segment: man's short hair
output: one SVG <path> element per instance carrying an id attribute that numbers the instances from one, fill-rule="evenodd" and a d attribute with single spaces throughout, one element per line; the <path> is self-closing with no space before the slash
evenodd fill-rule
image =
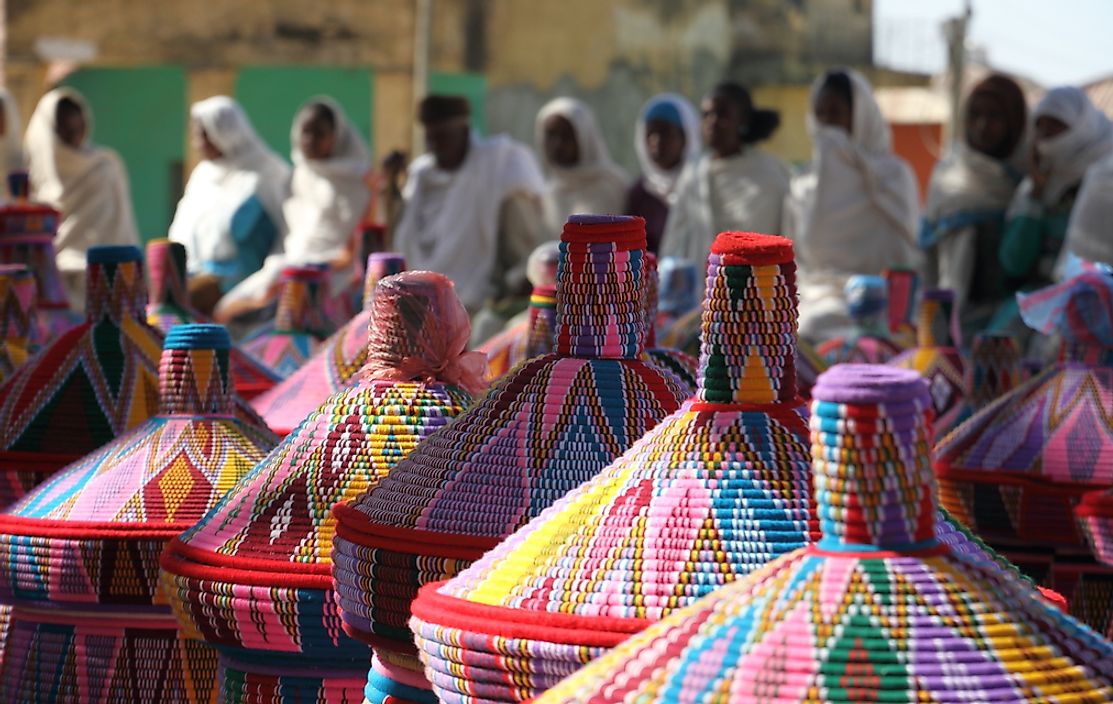
<path id="1" fill-rule="evenodd" d="M 421 101 L 418 112 L 418 117 L 421 123 L 427 125 L 435 124 L 459 118 L 467 119 L 470 115 L 470 106 L 468 101 L 464 96 L 442 95 L 430 95 Z"/>

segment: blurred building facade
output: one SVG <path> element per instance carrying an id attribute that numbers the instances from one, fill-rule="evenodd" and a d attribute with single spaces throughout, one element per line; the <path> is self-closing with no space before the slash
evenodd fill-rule
<path id="1" fill-rule="evenodd" d="M 671 89 L 696 100 L 717 81 L 732 77 L 753 87 L 757 104 L 782 110 L 782 127 L 768 148 L 790 161 L 806 162 L 810 149 L 803 122 L 809 82 L 827 66 L 848 65 L 866 70 L 880 85 L 906 85 L 923 79 L 877 71 L 872 68 L 872 0 L 564 0 L 554 3 L 513 0 L 336 0 L 317 3 L 289 0 L 111 0 L 6 0 L 5 79 L 27 117 L 43 91 L 58 82 L 75 86 L 87 95 L 97 117 L 95 139 L 120 151 L 129 169 L 141 228 L 145 237 L 162 236 L 194 157 L 187 144 L 188 104 L 220 92 L 240 98 L 265 139 L 283 155 L 289 154 L 289 126 L 297 106 L 311 95 L 327 92 L 338 99 L 380 155 L 398 146 L 413 153 L 413 106 L 423 89 L 467 94 L 476 106 L 476 127 L 487 132 L 508 132 L 532 145 L 534 115 L 543 103 L 557 95 L 575 95 L 593 104 L 615 158 L 635 173 L 632 124 L 642 104 L 653 94 Z M 417 87 L 413 76 L 421 73 L 421 6 L 430 7 L 426 86 Z"/>

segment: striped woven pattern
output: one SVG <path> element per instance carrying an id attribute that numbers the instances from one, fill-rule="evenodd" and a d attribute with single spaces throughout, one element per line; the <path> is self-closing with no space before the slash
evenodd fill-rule
<path id="1" fill-rule="evenodd" d="M 479 351 L 487 355 L 490 378 L 496 380 L 508 373 L 522 361 L 553 352 L 556 324 L 556 285 L 534 286 L 530 298 L 527 318 L 499 333 L 479 347 Z"/>
<path id="2" fill-rule="evenodd" d="M 186 251 L 184 245 L 164 239 L 148 241 L 146 248 L 146 259 L 149 282 L 149 292 L 147 308 L 147 322 L 165 334 L 173 327 L 181 324 L 210 322 L 203 315 L 190 307 L 186 286 Z M 260 362 L 233 345 L 230 351 L 230 370 L 235 391 L 242 399 L 251 399 L 275 385 L 279 379 L 278 375 Z"/>
<path id="3" fill-rule="evenodd" d="M 183 688 L 165 694 L 165 701 L 204 702 L 215 681 L 195 682 L 197 699 L 186 694 L 187 667 L 173 618 L 158 587 L 158 558 L 168 540 L 195 523 L 272 448 L 277 439 L 264 428 L 250 426 L 235 417 L 229 375 L 229 337 L 223 328 L 215 325 L 178 325 L 167 337 L 159 369 L 161 404 L 159 414 L 41 484 L 0 517 L 0 599 L 25 606 L 13 611 L 12 640 L 31 650 L 7 661 L 0 675 L 0 700 L 21 702 L 53 686 L 78 686 L 75 701 L 126 701 L 128 695 L 174 686 Z M 79 635 L 99 631 L 107 641 L 119 643 L 91 663 Z M 102 680 L 115 670 L 125 676 L 98 691 L 74 680 L 70 665 Z M 125 670 L 144 663 L 161 663 L 165 670 L 158 678 L 174 683 L 134 687 L 151 673 Z M 126 653 L 142 643 L 150 644 L 151 654 Z M 215 652 L 209 669 L 215 671 Z"/>
<path id="4" fill-rule="evenodd" d="M 941 289 L 927 289 L 920 304 L 916 347 L 908 350 L 889 361 L 895 366 L 917 371 L 927 380 L 932 398 L 935 429 L 941 438 L 958 423 L 963 409 L 963 404 L 969 395 L 969 382 L 966 376 L 966 363 L 959 349 L 960 345 L 953 291 Z"/>
<path id="5" fill-rule="evenodd" d="M 367 648 L 344 635 L 330 577 L 332 546 L 336 529 L 330 510 L 337 501 L 353 499 L 384 476 L 424 438 L 449 423 L 471 401 L 467 392 L 440 382 L 373 380 L 366 370 L 359 383 L 328 398 L 193 528 L 172 543 L 162 559 L 162 583 L 186 635 L 218 646 L 222 652 L 222 686 L 227 702 L 306 701 L 302 696 L 274 699 L 261 692 L 285 691 L 287 675 L 316 693 L 345 681 L 360 696 L 369 658 Z M 458 307 L 450 281 L 438 274 L 422 273 L 424 284 L 404 289 L 404 295 L 374 298 L 368 369 L 383 355 L 402 356 L 416 343 L 406 337 L 424 334 L 435 324 L 432 317 L 447 296 Z M 228 684 L 244 679 L 235 673 L 249 672 L 248 684 Z"/>
<path id="6" fill-rule="evenodd" d="M 317 408 L 330 396 L 344 389 L 356 379 L 356 375 L 366 361 L 372 294 L 379 279 L 405 271 L 405 261 L 401 255 L 389 253 L 374 253 L 369 256 L 365 284 L 364 309 L 323 342 L 310 359 L 272 389 L 254 400 L 252 405 L 274 430 L 283 435 L 288 434 L 308 415 Z"/>
<path id="7" fill-rule="evenodd" d="M 139 250 L 132 247 L 91 247 L 87 275 L 87 321 L 58 336 L 0 387 L 0 505 L 8 505 L 53 472 L 78 459 L 146 420 L 158 411 L 158 362 L 162 344 L 160 334 L 145 323 L 146 292 Z"/>
<path id="8" fill-rule="evenodd" d="M 242 342 L 244 350 L 285 379 L 309 360 L 333 329 L 326 313 L 325 303 L 327 298 L 327 272 L 319 267 L 289 267 L 282 271 L 277 311 L 273 323 L 254 333 Z"/>
<path id="9" fill-rule="evenodd" d="M 37 289 L 36 295 L 38 311 L 36 339 L 43 341 L 52 340 L 67 330 L 81 323 L 84 318 L 69 308 L 63 283 L 55 261 L 54 239 L 60 219 L 60 213 L 49 206 L 28 202 L 28 178 L 26 172 L 13 172 L 7 176 L 13 201 L 0 206 L 0 264 L 23 264 L 34 273 Z"/>
<path id="10" fill-rule="evenodd" d="M 882 277 L 887 281 L 888 301 L 888 328 L 893 340 L 904 350 L 915 346 L 918 334 L 916 314 L 921 285 L 919 275 L 914 269 L 895 268 L 883 270 Z"/>
<path id="11" fill-rule="evenodd" d="M 694 398 L 653 429 L 602 472 L 567 495 L 430 596 L 426 590 L 413 605 L 413 626 L 437 695 L 444 701 L 518 701 L 531 696 L 651 623 L 819 536 L 812 514 L 807 429 L 798 410 L 795 369 L 796 315 L 795 266 L 790 241 L 778 237 L 725 232 L 713 242 L 708 268 L 699 387 Z"/>
<path id="12" fill-rule="evenodd" d="M 0 265 L 0 383 L 12 375 L 15 369 L 22 365 L 38 347 L 34 338 L 37 334 L 36 325 L 36 289 L 34 277 L 31 271 L 24 265 Z"/>
<path id="13" fill-rule="evenodd" d="M 899 345 L 891 339 L 888 322 L 888 284 L 883 277 L 871 275 L 855 275 L 848 280 L 845 287 L 845 296 L 849 315 L 853 325 L 853 331 L 847 336 L 833 338 L 824 342 L 817 347 L 817 352 L 827 365 L 846 363 L 882 364 L 888 361 L 902 351 Z"/>
<path id="14" fill-rule="evenodd" d="M 1031 586 L 1000 571 L 958 558 L 934 539 L 935 495 L 930 464 L 920 449 L 930 437 L 923 411 L 931 404 L 926 383 L 910 372 L 893 368 L 840 366 L 821 377 L 813 393 L 812 448 L 816 500 L 824 534 L 820 542 L 782 557 L 746 578 L 727 586 L 634 637 L 539 697 L 536 702 L 845 702 L 1104 702 L 1113 698 L 1113 645 L 1043 601 Z"/>
<path id="15" fill-rule="evenodd" d="M 682 395 L 672 376 L 642 358 L 644 313 L 640 286 L 645 250 L 644 224 L 641 218 L 573 216 L 562 232 L 557 297 L 557 345 L 554 353 L 529 360 L 494 385 L 487 396 L 444 431 L 430 437 L 373 490 L 355 501 L 335 507 L 339 525 L 333 560 L 337 591 L 347 631 L 377 647 L 380 658 L 396 657 L 412 672 L 420 673 L 407 624 L 410 604 L 421 584 L 450 577 L 580 483 L 596 474 L 678 406 Z"/>

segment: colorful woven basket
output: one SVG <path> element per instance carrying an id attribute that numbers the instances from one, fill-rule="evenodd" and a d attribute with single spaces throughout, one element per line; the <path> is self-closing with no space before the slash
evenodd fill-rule
<path id="1" fill-rule="evenodd" d="M 537 698 L 538 704 L 565 702 L 751 702 L 856 704 L 860 702 L 1105 702 L 1113 700 L 1113 645 L 1043 601 L 1032 587 L 1001 572 L 955 555 L 934 538 L 935 484 L 926 451 L 930 435 L 923 413 L 932 403 L 925 382 L 907 370 L 846 365 L 824 374 L 815 388 L 811 423 L 815 492 L 823 538 L 714 593 L 634 637 Z"/>
<path id="2" fill-rule="evenodd" d="M 55 471 L 79 459 L 155 414 L 158 409 L 158 363 L 162 342 L 160 334 L 145 323 L 146 294 L 140 253 L 135 247 L 93 247 L 88 254 L 86 322 L 56 337 L 0 387 L 0 507 L 11 503 Z"/>
<path id="3" fill-rule="evenodd" d="M 166 334 L 174 325 L 210 322 L 200 313 L 190 307 L 186 281 L 186 250 L 184 245 L 165 239 L 155 239 L 146 244 L 146 259 L 149 282 L 149 294 L 147 308 L 147 323 Z M 252 399 L 275 385 L 279 380 L 278 374 L 234 345 L 230 351 L 230 365 L 233 384 L 237 395 L 244 399 Z"/>
<path id="4" fill-rule="evenodd" d="M 368 258 L 364 292 L 363 309 L 323 343 L 312 357 L 279 384 L 253 401 L 253 406 L 275 431 L 283 435 L 288 434 L 308 415 L 316 409 L 330 396 L 348 387 L 366 362 L 371 300 L 378 280 L 405 271 L 405 260 L 401 255 L 392 253 L 373 253 Z"/>
<path id="5" fill-rule="evenodd" d="M 1097 365 L 1078 362 L 1079 358 L 1099 358 L 1113 350 L 1113 335 L 1097 336 L 1113 322 L 1113 279 L 1095 272 L 1033 294 L 1021 303 L 1022 315 L 1040 332 L 1058 331 L 1067 342 L 1064 360 L 985 407 L 939 443 L 935 450 L 935 465 L 940 481 L 942 503 L 987 541 L 1045 583 L 1068 598 L 1072 613 L 1103 631 L 1113 619 L 1113 570 L 1096 563 L 1074 516 L 1074 505 L 1085 492 L 1108 489 L 1113 483 L 1113 363 Z M 1046 306 L 1045 315 L 1033 316 L 1033 308 Z"/>
<path id="6" fill-rule="evenodd" d="M 648 358 L 674 375 L 686 394 L 694 393 L 697 386 L 698 362 L 696 357 L 679 350 L 658 346 L 656 335 L 658 312 L 658 279 L 657 258 L 653 253 L 646 251 L 646 271 L 643 289 L 643 300 L 645 319 L 644 327 L 646 338 L 645 347 Z"/>
<path id="7" fill-rule="evenodd" d="M 159 413 L 34 489 L 0 518 L 0 600 L 14 605 L 7 654 L 0 676 L 1 701 L 130 702 L 209 703 L 215 687 L 216 653 L 182 642 L 158 584 L 158 558 L 167 541 L 198 521 L 278 440 L 264 428 L 250 426 L 235 417 L 229 373 L 229 339 L 224 328 L 214 325 L 185 325 L 174 328 L 166 339 L 159 370 L 161 405 Z"/>
<path id="8" fill-rule="evenodd" d="M 478 700 L 517 701 L 534 696 L 610 647 L 673 611 L 819 536 L 810 505 L 810 459 L 797 391 L 795 365 L 796 317 L 795 267 L 791 242 L 780 237 L 724 232 L 713 243 L 707 272 L 699 382 L 696 394 L 597 476 L 575 489 L 452 580 L 434 590 L 427 587 L 413 604 L 413 626 L 437 696 L 444 701 Z"/>
<path id="9" fill-rule="evenodd" d="M 958 423 L 964 403 L 970 394 L 970 385 L 966 373 L 966 363 L 960 350 L 960 341 L 953 292 L 945 289 L 927 289 L 920 304 L 916 346 L 890 360 L 891 365 L 917 371 L 927 380 L 932 398 L 935 430 L 941 438 Z"/>
<path id="10" fill-rule="evenodd" d="M 61 214 L 50 206 L 28 202 L 28 176 L 26 172 L 12 172 L 7 178 L 13 201 L 0 207 L 0 264 L 23 264 L 33 271 L 37 287 L 37 340 L 44 342 L 52 340 L 83 321 L 83 317 L 69 308 L 63 283 L 55 261 L 54 240 Z"/>
<path id="11" fill-rule="evenodd" d="M 919 274 L 915 270 L 902 268 L 885 269 L 881 275 L 887 281 L 889 331 L 892 339 L 902 349 L 908 349 L 916 346 L 918 330 L 915 322 L 920 284 Z"/>
<path id="12" fill-rule="evenodd" d="M 644 222 L 640 218 L 575 216 L 563 228 L 558 284 L 556 352 L 528 361 L 493 386 L 487 396 L 444 431 L 433 435 L 370 492 L 353 502 L 336 506 L 338 533 L 332 560 L 346 631 L 376 647 L 380 667 L 369 678 L 367 696 L 373 703 L 412 698 L 414 687 L 429 697 L 407 624 L 411 602 L 422 584 L 451 577 L 577 485 L 595 475 L 680 404 L 682 394 L 672 375 L 643 360 L 644 322 L 641 281 L 645 248 Z M 402 674 L 383 674 L 392 667 Z"/>
<path id="13" fill-rule="evenodd" d="M 327 288 L 327 270 L 316 266 L 285 268 L 280 277 L 280 291 L 277 310 L 273 323 L 255 332 L 243 341 L 242 348 L 284 379 L 307 362 L 334 328 L 326 312 Z"/>
<path id="14" fill-rule="evenodd" d="M 700 386 L 696 397 L 651 431 L 620 458 L 446 584 L 425 587 L 413 605 L 412 627 L 439 700 L 520 702 L 542 692 L 559 679 L 650 624 L 818 537 L 818 526 L 812 512 L 811 458 L 795 382 L 796 294 L 791 242 L 780 237 L 724 232 L 712 244 L 704 309 Z M 939 534 L 962 551 L 983 559 L 980 548 L 948 523 L 942 523 Z M 927 454 L 927 440 L 910 450 Z"/>
<path id="15" fill-rule="evenodd" d="M 846 363 L 882 364 L 888 361 L 900 353 L 903 349 L 892 340 L 889 329 L 888 283 L 883 277 L 870 275 L 856 275 L 847 280 L 845 288 L 847 307 L 854 329 L 851 335 L 828 340 L 817 346 L 817 352 L 827 365 Z"/>
<path id="16" fill-rule="evenodd" d="M 498 380 L 523 361 L 554 351 L 555 319 L 555 295 L 559 257 L 559 241 L 543 243 L 532 252 L 527 262 L 527 277 L 533 287 L 527 311 L 511 320 L 505 329 L 481 345 L 477 350 L 487 355 L 489 371 L 491 380 Z"/>
<path id="17" fill-rule="evenodd" d="M 972 373 L 970 391 L 959 414 L 957 424 L 964 422 L 980 410 L 1010 391 L 1023 381 L 1023 373 L 1019 345 L 1011 335 L 1003 333 L 980 333 L 975 336 L 970 355 Z"/>
<path id="18" fill-rule="evenodd" d="M 38 348 L 36 337 L 36 286 L 33 273 L 25 265 L 13 264 L 0 264 L 0 383 L 10 377 Z"/>
<path id="19" fill-rule="evenodd" d="M 357 384 L 330 397 L 193 528 L 171 543 L 162 559 L 164 588 L 186 635 L 215 645 L 221 652 L 221 695 L 224 702 L 360 701 L 369 660 L 367 647 L 345 636 L 335 604 L 330 572 L 335 523 L 329 510 L 335 502 L 354 498 L 384 476 L 424 438 L 450 422 L 471 400 L 468 392 L 442 381 L 463 363 L 478 360 L 480 369 L 460 382 L 468 386 L 482 375 L 483 356 L 463 351 L 470 332 L 466 314 L 446 276 L 426 272 L 411 272 L 381 280 L 374 298 L 368 360 Z"/>

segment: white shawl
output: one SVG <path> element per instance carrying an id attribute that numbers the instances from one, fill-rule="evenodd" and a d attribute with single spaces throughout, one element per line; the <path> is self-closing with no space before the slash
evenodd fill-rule
<path id="1" fill-rule="evenodd" d="M 80 311 L 84 306 L 84 276 L 87 249 L 99 245 L 139 245 L 139 239 L 132 206 L 127 175 L 119 156 L 112 150 L 91 144 L 89 138 L 93 131 L 93 116 L 82 96 L 70 88 L 59 88 L 46 93 L 39 102 L 29 122 L 24 144 L 28 162 L 32 198 L 51 205 L 63 213 L 55 243 L 57 265 L 63 276 L 71 305 Z M 65 97 L 80 105 L 87 125 L 85 142 L 77 150 L 63 143 L 56 133 L 58 102 Z"/>
<path id="2" fill-rule="evenodd" d="M 1083 184 L 1071 214 L 1067 236 L 1067 250 L 1077 256 L 1088 261 L 1113 265 L 1113 155 L 1091 166 L 1084 176 Z"/>
<path id="3" fill-rule="evenodd" d="M 404 190 L 405 210 L 394 234 L 396 249 L 402 252 L 411 270 L 429 270 L 443 273 L 453 280 L 458 296 L 470 313 L 474 315 L 493 292 L 492 282 L 498 257 L 500 208 L 508 197 L 521 193 L 540 198 L 544 188 L 543 178 L 532 154 L 522 145 L 503 135 L 484 139 L 473 133 L 465 160 L 455 171 L 447 172 L 438 168 L 432 155 L 426 153 L 413 161 Z"/>
<path id="4" fill-rule="evenodd" d="M 794 179 L 786 207 L 785 235 L 794 240 L 800 272 L 798 286 L 800 297 L 800 334 L 818 341 L 836 334 L 850 324 L 843 291 L 847 278 L 856 274 L 880 274 L 884 268 L 918 265 L 917 243 L 919 216 L 917 185 L 909 165 L 892 153 L 890 132 L 866 79 L 854 70 L 844 70 L 850 78 L 853 94 L 852 135 L 838 128 L 818 125 L 809 110 L 807 125 L 813 139 L 813 160 L 807 171 Z M 823 81 L 822 76 L 812 85 L 811 100 L 813 107 Z"/>
<path id="5" fill-rule="evenodd" d="M 548 179 L 545 187 L 543 212 L 548 235 L 558 237 L 568 217 L 573 214 L 619 214 L 624 207 L 629 178 L 612 160 L 593 112 L 587 104 L 574 98 L 562 97 L 548 102 L 538 113 L 535 125 L 536 146 Z M 573 128 L 579 150 L 579 162 L 571 167 L 562 167 L 549 161 L 545 153 L 543 129 L 546 119 L 558 115 L 567 119 Z"/>
<path id="6" fill-rule="evenodd" d="M 22 136 L 22 125 L 21 116 L 14 97 L 6 88 L 0 88 L 0 102 L 3 108 L 4 131 L 0 138 L 0 178 L 6 178 L 10 172 L 24 169 L 23 153 L 21 144 Z"/>
<path id="7" fill-rule="evenodd" d="M 282 206 L 289 192 L 290 167 L 265 145 L 255 132 L 242 108 L 233 100 L 225 96 L 214 96 L 191 106 L 191 118 L 202 127 L 210 140 L 223 154 L 219 159 L 202 161 L 193 170 L 169 230 L 170 239 L 181 243 L 187 248 L 187 265 L 191 275 L 203 272 L 209 263 L 230 260 L 236 256 L 236 248 L 231 229 L 233 216 L 245 201 L 256 195 L 266 213 L 277 229 L 280 243 L 285 230 Z"/>
<path id="8" fill-rule="evenodd" d="M 669 205 L 675 204 L 677 182 L 685 164 L 697 160 L 701 151 L 700 120 L 695 109 L 687 99 L 675 93 L 662 93 L 650 99 L 642 109 L 635 126 L 635 149 L 646 190 Z M 654 108 L 663 103 L 671 104 L 679 113 L 685 138 L 684 154 L 680 164 L 670 170 L 664 169 L 655 163 L 649 154 L 646 143 L 647 123 L 646 117 Z"/>
<path id="9" fill-rule="evenodd" d="M 1088 168 L 1113 152 L 1113 124 L 1100 110 L 1095 107 L 1083 91 L 1074 87 L 1057 87 L 1048 92 L 1033 111 L 1033 120 L 1043 116 L 1056 118 L 1068 126 L 1066 131 L 1048 140 L 1037 140 L 1036 149 L 1040 156 L 1042 167 L 1049 170 L 1049 177 L 1041 199 L 1042 203 L 1049 206 L 1057 204 L 1068 190 L 1081 182 Z M 1030 191 L 1030 184 L 1024 191 Z"/>
<path id="10" fill-rule="evenodd" d="M 288 231 L 282 243 L 283 252 L 270 255 L 260 270 L 237 285 L 222 298 L 221 306 L 238 299 L 263 297 L 276 284 L 283 269 L 290 265 L 329 263 L 343 254 L 370 198 L 370 192 L 364 179 L 371 166 L 367 148 L 362 138 L 354 128 L 339 104 L 327 97 L 317 96 L 305 104 L 322 103 L 330 108 L 336 120 L 336 136 L 332 155 L 322 160 L 308 159 L 299 146 L 302 127 L 310 114 L 303 109 L 299 110 L 291 130 L 291 156 L 294 164 L 290 196 L 283 205 L 283 214 Z M 334 293 L 342 293 L 353 280 L 354 270 L 350 266 L 332 277 L 329 289 Z"/>

